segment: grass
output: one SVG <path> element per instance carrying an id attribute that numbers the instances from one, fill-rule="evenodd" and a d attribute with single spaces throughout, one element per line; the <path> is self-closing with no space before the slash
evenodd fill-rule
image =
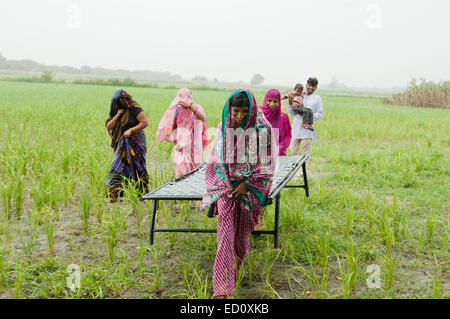
<path id="1" fill-rule="evenodd" d="M 449 110 L 386 106 L 380 98 L 345 96 L 323 96 L 325 116 L 315 125 L 319 138 L 313 145 L 312 158 L 309 168 L 310 198 L 305 198 L 303 190 L 285 189 L 282 193 L 280 224 L 280 249 L 274 250 L 271 236 L 252 237 L 250 252 L 238 272 L 237 295 L 241 298 L 449 298 L 449 262 L 448 249 L 449 227 Z M 104 127 L 114 87 L 106 86 L 5 82 L 0 82 L 2 101 L 0 105 L 0 202 L 0 297 L 35 298 L 210 298 L 212 294 L 212 270 L 216 249 L 215 234 L 155 234 L 155 246 L 148 245 L 151 203 L 138 201 L 134 185 L 126 186 L 124 200 L 116 204 L 107 203 L 102 193 L 112 156 L 109 138 Z M 170 157 L 173 146 L 167 143 L 156 144 L 155 131 L 161 117 L 178 90 L 171 88 L 130 88 L 130 92 L 143 107 L 149 120 L 147 135 L 147 167 L 151 190 L 175 177 Z M 158 227 L 214 228 L 217 220 L 207 218 L 204 213 L 190 211 L 186 204 L 175 215 L 169 202 L 159 202 Z M 228 92 L 193 89 L 194 99 L 206 109 L 209 129 L 216 127 Z M 67 267 L 72 264 L 79 265 L 81 274 L 80 288 L 73 291 L 67 287 Z M 270 206 L 264 211 L 265 227 L 273 227 L 274 208 Z M 368 281 L 380 283 L 379 288 L 369 288 Z M 256 91 L 256 99 L 261 102 L 264 92 Z"/>

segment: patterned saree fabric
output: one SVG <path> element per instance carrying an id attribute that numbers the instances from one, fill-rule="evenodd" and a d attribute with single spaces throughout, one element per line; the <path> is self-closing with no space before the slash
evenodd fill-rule
<path id="1" fill-rule="evenodd" d="M 207 191 L 200 205 L 201 209 L 209 208 L 207 216 L 212 217 L 218 215 L 217 238 L 218 248 L 214 266 L 213 279 L 213 288 L 215 296 L 231 295 L 235 294 L 235 263 L 238 267 L 250 249 L 249 236 L 258 222 L 263 206 L 267 205 L 274 171 L 276 163 L 276 148 L 273 147 L 275 142 L 271 125 L 257 106 L 255 98 L 249 90 L 239 89 L 231 94 L 224 106 L 221 122 L 218 127 L 205 170 L 205 182 Z M 245 92 L 250 102 L 249 112 L 239 128 L 235 130 L 230 127 L 231 123 L 230 98 L 241 92 Z M 236 198 L 232 195 L 233 190 L 242 182 L 247 186 L 248 192 L 243 196 Z"/>
<path id="2" fill-rule="evenodd" d="M 111 145 L 114 149 L 113 158 L 106 184 L 109 196 L 113 199 L 117 199 L 122 193 L 122 183 L 126 180 L 134 180 L 142 193 L 148 192 L 148 174 L 146 170 L 146 138 L 145 133 L 142 129 L 134 132 L 127 138 L 123 136 L 124 130 L 133 113 L 132 108 L 140 106 L 125 90 L 116 90 L 113 95 L 111 101 L 111 106 L 109 115 L 112 119 L 120 108 L 127 110 L 122 113 L 113 129 L 108 131 L 111 137 Z"/>
<path id="3" fill-rule="evenodd" d="M 176 175 L 177 177 L 186 173 L 195 168 L 201 164 L 203 151 L 209 144 L 209 139 L 207 133 L 207 128 L 206 115 L 202 106 L 198 104 L 194 104 L 192 93 L 188 88 L 179 89 L 179 91 L 169 107 L 164 114 L 157 129 L 157 143 L 160 144 L 163 140 L 173 143 L 176 138 L 179 150 L 174 149 L 174 162 L 176 169 Z M 192 108 L 202 115 L 205 120 L 202 121 L 197 118 L 192 110 L 181 106 L 179 102 L 183 102 L 189 105 L 192 104 Z M 174 132 L 174 121 L 176 121 L 176 128 Z"/>
<path id="4" fill-rule="evenodd" d="M 111 136 L 111 147 L 115 149 L 120 138 L 124 131 L 124 127 L 125 127 L 129 120 L 129 115 L 131 108 L 140 106 L 126 91 L 119 89 L 114 92 L 111 100 L 111 104 L 110 108 L 109 117 L 112 118 L 115 116 L 120 108 L 125 109 L 125 111 L 120 117 L 117 123 L 113 129 L 109 132 Z"/>

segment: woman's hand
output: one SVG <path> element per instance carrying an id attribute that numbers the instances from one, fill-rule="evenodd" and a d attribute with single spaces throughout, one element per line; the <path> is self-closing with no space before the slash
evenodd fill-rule
<path id="1" fill-rule="evenodd" d="M 112 130 L 115 126 L 116 125 L 116 121 L 118 120 L 122 113 L 126 112 L 125 111 L 124 109 L 119 109 L 116 114 L 112 119 L 109 117 L 108 116 L 108 121 L 106 125 L 106 126 L 108 130 Z"/>
<path id="2" fill-rule="evenodd" d="M 129 129 L 123 133 L 123 136 L 128 138 L 129 137 L 135 132 L 137 132 L 144 129 L 148 126 L 148 122 L 145 115 L 143 111 L 141 111 L 136 118 L 139 122 L 139 124 Z"/>
<path id="3" fill-rule="evenodd" d="M 183 102 L 185 101 L 180 101 L 179 104 L 184 107 L 186 108 L 190 108 L 191 107 L 193 103 L 190 103 L 190 104 Z"/>
<path id="4" fill-rule="evenodd" d="M 248 189 L 244 182 L 241 182 L 232 193 L 232 196 L 237 197 L 239 197 L 247 193 Z"/>
<path id="5" fill-rule="evenodd" d="M 180 152 L 182 149 L 182 147 L 177 143 L 175 143 L 175 147 L 176 151 Z"/>
<path id="6" fill-rule="evenodd" d="M 123 136 L 127 138 L 130 137 L 133 132 L 132 129 L 130 129 L 126 130 L 123 134 Z"/>

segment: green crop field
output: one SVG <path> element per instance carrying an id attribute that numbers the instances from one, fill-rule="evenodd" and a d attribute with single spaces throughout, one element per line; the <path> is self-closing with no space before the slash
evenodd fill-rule
<path id="1" fill-rule="evenodd" d="M 325 116 L 315 126 L 319 139 L 314 143 L 309 168 L 310 198 L 305 198 L 303 190 L 287 189 L 282 191 L 280 226 L 280 249 L 273 249 L 273 236 L 251 237 L 252 248 L 237 276 L 237 298 L 449 298 L 449 201 L 450 112 L 446 110 L 384 105 L 381 98 L 346 96 L 323 96 Z M 109 137 L 104 125 L 108 114 L 110 99 L 115 88 L 110 86 L 0 82 L 0 298 L 212 298 L 212 272 L 216 248 L 215 234 L 157 233 L 155 245 L 149 246 L 149 218 L 151 202 L 140 202 L 133 187 L 127 188 L 123 202 L 109 204 L 104 197 L 103 188 L 112 157 Z M 176 89 L 146 88 L 125 88 L 142 106 L 150 123 L 147 129 L 147 169 L 150 176 L 150 189 L 156 188 L 174 177 L 174 169 L 170 159 L 172 145 L 165 142 L 157 146 L 155 134 L 160 118 L 176 94 Z M 207 228 L 215 227 L 216 220 L 207 218 L 204 212 L 190 211 L 187 205 L 174 214 L 169 202 L 160 204 L 158 226 Z M 194 100 L 205 108 L 209 128 L 216 128 L 228 91 L 193 90 Z M 80 267 L 80 286 L 71 289 L 68 283 L 70 267 Z M 268 206 L 264 212 L 264 228 L 273 228 L 274 206 Z M 261 104 L 264 92 L 256 91 L 256 99 Z"/>

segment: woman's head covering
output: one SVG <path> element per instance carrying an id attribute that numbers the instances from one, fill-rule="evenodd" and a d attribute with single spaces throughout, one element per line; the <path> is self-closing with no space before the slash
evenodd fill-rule
<path id="1" fill-rule="evenodd" d="M 181 88 L 178 92 L 176 96 L 171 103 L 169 107 L 164 114 L 158 126 L 157 131 L 157 143 L 159 144 L 165 140 L 172 143 L 174 142 L 172 134 L 173 123 L 177 107 L 182 105 L 178 103 L 183 102 L 189 104 L 193 103 L 192 91 L 186 88 Z M 192 113 L 191 110 L 186 109 L 186 111 Z M 198 105 L 196 104 L 193 106 L 198 107 Z"/>
<path id="2" fill-rule="evenodd" d="M 127 110 L 133 107 L 140 107 L 140 106 L 137 102 L 133 100 L 132 96 L 129 93 L 122 89 L 118 89 L 114 91 L 114 92 L 111 99 L 111 102 L 109 115 L 111 118 L 114 117 L 119 109 L 123 109 Z"/>
<path id="3" fill-rule="evenodd" d="M 169 107 L 164 114 L 157 128 L 157 143 L 159 144 L 165 140 L 174 144 L 173 128 L 174 120 L 177 125 L 175 132 L 177 143 L 180 149 L 175 152 L 174 161 L 176 168 L 176 175 L 179 176 L 184 174 L 198 166 L 202 161 L 203 150 L 209 145 L 209 138 L 207 132 L 207 124 L 205 112 L 200 104 L 194 104 L 192 93 L 189 89 L 185 88 L 179 90 L 176 96 Z M 197 114 L 201 114 L 204 120 L 200 121 L 191 109 L 180 105 L 180 101 L 189 105 L 193 103 L 193 109 L 195 109 Z"/>
<path id="4" fill-rule="evenodd" d="M 241 93 L 245 93 L 249 101 L 249 110 L 247 115 L 242 122 L 240 127 L 244 129 L 244 130 L 250 127 L 255 127 L 255 121 L 257 112 L 256 105 L 256 101 L 251 91 L 244 89 L 238 89 L 233 91 L 225 103 L 224 108 L 222 114 L 223 127 L 227 127 L 227 128 L 231 127 L 231 101 L 234 96 Z"/>
<path id="5" fill-rule="evenodd" d="M 124 109 L 125 111 L 120 116 L 114 128 L 110 131 L 111 139 L 111 147 L 115 148 L 123 132 L 122 131 L 123 127 L 128 123 L 129 117 L 129 110 L 134 107 L 141 107 L 132 97 L 129 93 L 122 89 L 117 89 L 112 95 L 109 115 L 111 119 L 116 115 L 119 109 Z"/>
<path id="6" fill-rule="evenodd" d="M 273 124 L 277 124 L 281 114 L 281 95 L 279 90 L 277 89 L 272 88 L 272 89 L 267 90 L 265 96 L 264 95 L 263 105 L 261 106 L 260 107 L 263 112 L 265 116 L 274 127 L 279 127 Z M 276 108 L 272 108 L 268 105 L 267 101 L 270 99 L 277 99 L 278 101 L 278 105 Z"/>
<path id="7" fill-rule="evenodd" d="M 207 191 L 200 206 L 202 209 L 211 206 L 207 216 L 211 217 L 217 213 L 214 203 L 221 197 L 231 197 L 231 192 L 240 182 L 245 182 L 249 191 L 253 192 L 263 206 L 267 205 L 268 197 L 272 181 L 272 177 L 276 163 L 276 151 L 272 146 L 274 142 L 272 128 L 262 112 L 257 106 L 256 100 L 249 89 L 238 89 L 231 93 L 224 106 L 221 123 L 220 123 L 214 140 L 205 170 L 205 179 Z M 250 102 L 248 113 L 238 129 L 231 128 L 231 108 L 230 101 L 232 97 L 244 91 Z M 243 160 L 229 157 L 229 153 L 235 155 L 240 153 L 245 154 Z M 253 143 L 245 141 L 257 138 Z M 232 138 L 236 132 L 236 139 Z M 252 154 L 257 154 L 253 159 Z"/>
<path id="8" fill-rule="evenodd" d="M 281 95 L 279 90 L 274 88 L 267 90 L 264 98 L 263 105 L 259 107 L 263 112 L 266 118 L 271 124 L 274 129 L 275 139 L 278 143 L 279 149 L 279 155 L 286 155 L 286 150 L 290 143 L 291 139 L 291 127 L 289 119 L 287 115 L 282 112 L 281 105 Z M 270 99 L 278 99 L 278 105 L 275 109 L 270 107 L 267 102 Z"/>

